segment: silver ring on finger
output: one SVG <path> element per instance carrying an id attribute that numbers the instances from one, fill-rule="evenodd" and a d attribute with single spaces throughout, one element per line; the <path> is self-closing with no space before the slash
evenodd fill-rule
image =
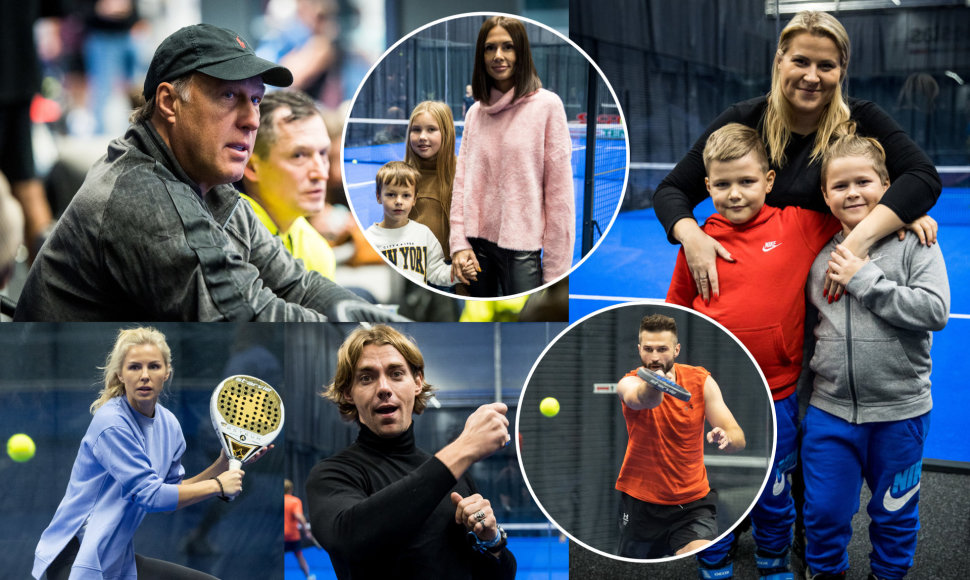
<path id="1" fill-rule="evenodd" d="M 474 513 L 473 516 L 475 518 L 476 522 L 482 522 L 486 517 L 486 513 L 482 510 L 480 510 Z"/>

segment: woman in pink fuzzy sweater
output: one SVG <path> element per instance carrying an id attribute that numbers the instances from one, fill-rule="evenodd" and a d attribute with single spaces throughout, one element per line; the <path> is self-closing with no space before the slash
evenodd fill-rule
<path id="1" fill-rule="evenodd" d="M 558 95 L 543 89 L 536 73 L 524 25 L 516 19 L 495 15 L 484 22 L 478 35 L 472 85 L 476 103 L 467 111 L 453 188 L 450 242 L 455 278 L 470 285 L 471 296 L 484 297 L 507 296 L 526 292 L 566 275 L 571 265 L 575 235 L 575 207 L 571 160 L 572 147 L 564 108 Z M 473 269 L 475 273 L 467 277 L 465 272 Z"/>

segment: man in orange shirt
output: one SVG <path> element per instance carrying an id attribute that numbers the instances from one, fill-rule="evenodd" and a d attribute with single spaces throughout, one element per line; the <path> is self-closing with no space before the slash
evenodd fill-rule
<path id="1" fill-rule="evenodd" d="M 302 502 L 299 498 L 293 495 L 293 484 L 291 480 L 285 478 L 284 483 L 284 552 L 294 552 L 300 567 L 308 580 L 316 580 L 315 575 L 310 574 L 308 565 L 302 553 L 301 542 L 303 535 L 309 537 L 309 527 L 303 513 Z"/>
<path id="2" fill-rule="evenodd" d="M 704 461 L 705 419 L 713 427 L 706 435 L 707 442 L 726 452 L 733 453 L 745 448 L 744 433 L 724 401 L 717 383 L 705 368 L 674 363 L 680 351 L 675 319 L 659 314 L 644 316 L 640 323 L 638 351 L 644 370 L 662 375 L 687 389 L 691 395 L 689 401 L 682 401 L 653 388 L 632 371 L 619 381 L 617 388 L 630 439 L 615 488 L 622 493 L 618 556 L 649 560 L 689 552 L 708 544 L 717 537 L 716 512 L 717 493 L 709 487 Z"/>

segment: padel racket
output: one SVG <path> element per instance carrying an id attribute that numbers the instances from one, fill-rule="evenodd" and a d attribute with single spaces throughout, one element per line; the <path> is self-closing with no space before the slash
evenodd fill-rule
<path id="1" fill-rule="evenodd" d="M 229 460 L 229 469 L 239 469 L 242 464 L 263 448 L 271 444 L 284 426 L 284 406 L 277 392 L 267 383 L 254 377 L 243 375 L 236 375 L 224 379 L 214 390 L 210 400 L 210 417 Z"/>
<path id="2" fill-rule="evenodd" d="M 666 378 L 642 367 L 637 370 L 637 376 L 653 388 L 670 395 L 682 401 L 689 401 L 692 395 L 685 388 Z"/>

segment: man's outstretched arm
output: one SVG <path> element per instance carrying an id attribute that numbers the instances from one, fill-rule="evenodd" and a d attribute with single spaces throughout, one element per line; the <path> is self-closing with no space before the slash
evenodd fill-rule
<path id="1" fill-rule="evenodd" d="M 651 387 L 643 380 L 635 375 L 623 377 L 617 384 L 617 393 L 625 405 L 633 410 L 652 409 L 660 405 L 663 400 L 663 393 Z M 674 380 L 672 376 L 667 377 Z"/>
<path id="2" fill-rule="evenodd" d="M 714 428 L 705 435 L 708 443 L 716 444 L 719 449 L 731 453 L 743 450 L 746 445 L 744 433 L 724 401 L 721 391 L 713 377 L 708 376 L 704 386 L 705 408 L 706 421 Z"/>

